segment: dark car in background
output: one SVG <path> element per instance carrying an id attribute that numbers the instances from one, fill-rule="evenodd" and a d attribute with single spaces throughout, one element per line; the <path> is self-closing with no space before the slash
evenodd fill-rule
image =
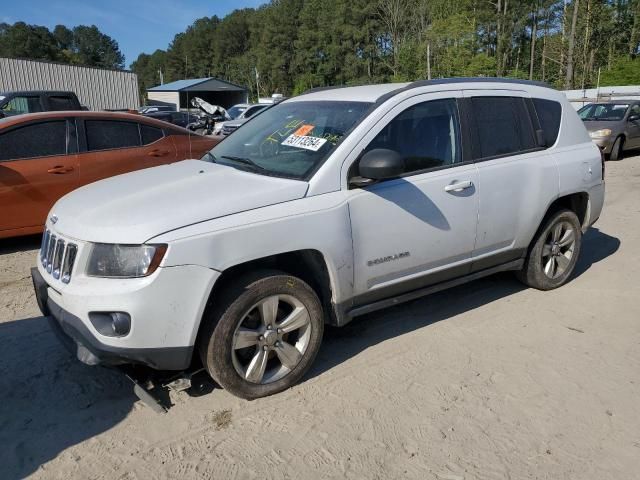
<path id="1" fill-rule="evenodd" d="M 17 115 L 49 111 L 69 111 L 86 109 L 80 103 L 75 93 L 67 91 L 14 91 L 10 92 L 0 92 L 0 118 Z"/>
<path id="2" fill-rule="evenodd" d="M 640 148 L 640 101 L 632 100 L 617 100 L 615 101 L 601 102 L 589 104 L 579 109 L 578 114 L 583 121 L 594 143 L 612 160 L 620 160 L 625 150 Z"/>
<path id="3" fill-rule="evenodd" d="M 193 129 L 189 126 L 199 124 L 200 120 L 199 116 L 185 112 L 171 111 L 159 111 L 157 112 L 145 113 L 144 116 L 167 122 L 184 128 Z"/>

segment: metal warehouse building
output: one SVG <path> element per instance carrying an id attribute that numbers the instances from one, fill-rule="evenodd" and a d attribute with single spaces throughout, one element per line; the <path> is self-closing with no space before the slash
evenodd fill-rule
<path id="1" fill-rule="evenodd" d="M 239 103 L 246 103 L 248 100 L 248 94 L 247 89 L 229 82 L 215 78 L 214 77 L 195 79 L 181 80 L 150 88 L 147 92 L 148 100 L 148 105 L 169 105 L 174 106 L 177 110 L 191 108 L 190 101 L 193 97 L 199 97 L 211 104 L 218 105 L 227 108 Z"/>
<path id="2" fill-rule="evenodd" d="M 81 103 L 92 110 L 119 109 L 136 109 L 140 106 L 137 74 L 128 71 L 111 70 L 63 64 L 52 62 L 37 61 L 18 59 L 0 58 L 0 92 L 34 90 L 59 90 L 75 92 Z"/>

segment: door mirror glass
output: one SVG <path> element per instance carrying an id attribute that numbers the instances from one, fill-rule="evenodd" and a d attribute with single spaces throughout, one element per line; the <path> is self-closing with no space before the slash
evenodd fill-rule
<path id="1" fill-rule="evenodd" d="M 361 177 L 374 180 L 382 180 L 395 178 L 405 173 L 405 162 L 403 157 L 397 152 L 393 150 L 379 148 L 381 149 L 374 149 L 364 154 L 359 163 L 359 172 Z"/>

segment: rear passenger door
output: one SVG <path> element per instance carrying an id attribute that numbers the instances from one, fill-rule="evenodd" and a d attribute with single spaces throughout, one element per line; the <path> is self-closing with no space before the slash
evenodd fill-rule
<path id="1" fill-rule="evenodd" d="M 3 231 L 36 227 L 44 225 L 47 213 L 58 199 L 78 186 L 77 152 L 78 148 L 75 121 L 61 118 L 56 120 L 34 122 L 5 129 L 0 132 L 0 237 Z"/>
<path id="2" fill-rule="evenodd" d="M 530 113 L 531 100 L 524 92 L 501 90 L 465 90 L 465 103 L 472 127 L 473 158 L 478 168 L 479 209 L 477 238 L 473 254 L 474 260 L 471 271 L 478 271 L 521 258 L 525 254 L 530 240 L 547 206 L 547 200 L 558 195 L 558 173 L 553 157 L 545 150 L 543 134 L 537 122 Z"/>
<path id="3" fill-rule="evenodd" d="M 97 119 L 86 118 L 83 123 L 83 153 L 80 158 L 80 180 L 82 184 L 87 184 L 98 180 L 133 171 L 151 167 L 175 161 L 175 149 L 172 143 L 164 134 L 163 128 L 127 120 Z"/>

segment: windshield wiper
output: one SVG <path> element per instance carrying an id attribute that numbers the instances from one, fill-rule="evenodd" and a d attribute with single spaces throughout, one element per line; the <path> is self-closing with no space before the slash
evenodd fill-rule
<path id="1" fill-rule="evenodd" d="M 226 159 L 228 159 L 240 163 L 251 166 L 257 169 L 262 170 L 266 170 L 264 167 L 256 163 L 250 159 L 248 158 L 234 156 L 224 155 L 220 157 Z"/>

